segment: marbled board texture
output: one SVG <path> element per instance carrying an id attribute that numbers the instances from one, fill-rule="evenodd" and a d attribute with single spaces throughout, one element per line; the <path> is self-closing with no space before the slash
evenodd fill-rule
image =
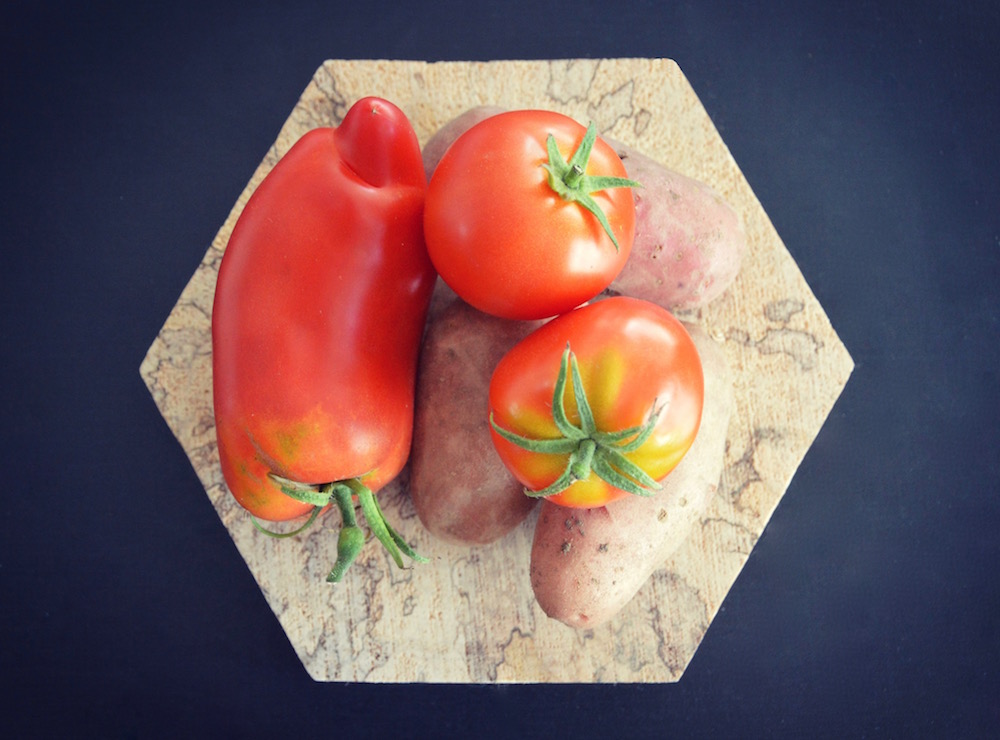
<path id="1" fill-rule="evenodd" d="M 141 375 L 200 478 L 211 501 L 309 674 L 316 680 L 351 682 L 521 683 L 672 682 L 680 678 L 854 368 L 849 355 L 680 68 L 670 59 L 578 59 L 529 61 L 447 62 L 328 60 L 320 66 L 207 251 L 141 364 Z M 680 318 L 700 324 L 722 344 L 734 373 L 736 407 L 728 433 L 725 467 L 719 489 L 687 539 L 612 623 L 580 632 L 546 617 L 534 601 L 527 574 L 534 515 L 504 539 L 489 546 L 461 547 L 434 540 L 419 523 L 407 493 L 406 471 L 379 495 L 388 519 L 431 562 L 402 570 L 372 541 L 342 583 L 332 587 L 323 580 L 335 556 L 336 537 L 322 523 L 295 539 L 277 540 L 259 534 L 227 491 L 218 464 L 212 408 L 210 319 L 217 268 L 235 221 L 253 189 L 288 148 L 309 128 L 338 124 L 352 103 L 369 94 L 390 99 L 408 114 L 422 144 L 445 122 L 475 105 L 558 110 L 583 122 L 594 120 L 602 133 L 635 147 L 674 170 L 709 184 L 739 212 L 748 235 L 748 253 L 737 281 L 719 300 Z"/>

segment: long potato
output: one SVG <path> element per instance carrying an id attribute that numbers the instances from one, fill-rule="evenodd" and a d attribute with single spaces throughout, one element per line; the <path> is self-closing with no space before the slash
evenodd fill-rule
<path id="1" fill-rule="evenodd" d="M 536 526 L 531 554 L 530 577 L 534 594 L 545 614 L 575 628 L 592 628 L 610 620 L 622 609 L 687 536 L 718 487 L 723 467 L 726 438 L 734 402 L 731 372 L 720 346 L 698 327 L 688 327 L 702 360 L 705 382 L 705 401 L 701 426 L 694 443 L 677 468 L 664 479 L 662 490 L 652 497 L 629 496 L 602 507 L 589 509 L 569 509 L 543 501 Z"/>
<path id="2" fill-rule="evenodd" d="M 747 248 L 746 234 L 738 214 L 711 188 L 703 182 L 670 170 L 644 154 L 622 143 L 607 139 L 622 160 L 629 177 L 642 183 L 643 187 L 633 189 L 636 211 L 636 232 L 630 257 L 611 287 L 614 291 L 653 302 L 672 310 L 694 309 L 719 298 L 737 277 Z"/>
<path id="3" fill-rule="evenodd" d="M 536 504 L 503 465 L 492 444 L 488 422 L 488 388 L 493 369 L 506 352 L 542 322 L 521 322 L 485 315 L 462 301 L 441 284 L 435 296 L 434 310 L 425 336 L 418 373 L 414 433 L 411 455 L 410 491 L 419 519 L 433 536 L 455 543 L 486 544 L 501 538 L 524 520 Z"/>
<path id="4" fill-rule="evenodd" d="M 604 137 L 621 158 L 629 178 L 637 180 L 644 187 L 632 189 L 636 205 L 636 232 L 630 257 L 622 271 L 610 286 L 612 291 L 651 301 L 671 310 L 683 310 L 701 307 L 721 296 L 737 276 L 747 249 L 746 235 L 741 219 L 723 198 L 705 183 L 673 171 L 639 151 L 618 141 Z M 430 138 L 423 150 L 425 172 L 430 177 L 444 153 L 454 140 L 478 122 L 503 111 L 500 107 L 482 106 L 470 109 L 448 122 Z"/>

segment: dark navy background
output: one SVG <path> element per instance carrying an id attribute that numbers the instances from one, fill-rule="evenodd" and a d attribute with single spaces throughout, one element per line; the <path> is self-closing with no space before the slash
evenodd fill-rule
<path id="1" fill-rule="evenodd" d="M 998 352 L 1000 256 L 1000 7 L 994 2 L 595 2 L 459 3 L 455 0 L 214 4 L 6 2 L 0 14 L 2 276 L 0 323 L 3 490 L 0 497 L 0 726 L 8 737 L 138 737 L 363 736 L 758 737 L 975 737 L 1000 732 L 1000 510 Z M 140 380 L 139 363 L 206 249 L 315 70 L 325 58 L 472 59 L 664 56 L 678 61 L 853 357 L 857 369 L 679 684 L 634 686 L 396 686 L 319 684 L 311 682 Z"/>

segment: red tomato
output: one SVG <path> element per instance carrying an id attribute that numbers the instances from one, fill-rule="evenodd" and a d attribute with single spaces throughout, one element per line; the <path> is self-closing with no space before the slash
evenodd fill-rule
<path id="1" fill-rule="evenodd" d="M 564 115 L 548 111 L 516 111 L 497 114 L 471 127 L 450 146 L 432 175 L 425 209 L 425 233 L 429 254 L 443 280 L 464 300 L 486 313 L 513 319 L 539 319 L 558 315 L 583 304 L 605 289 L 622 269 L 630 253 L 635 229 L 635 206 L 624 166 L 613 149 L 597 136 L 595 127 L 586 128 Z"/>
<path id="2" fill-rule="evenodd" d="M 502 461 L 532 496 L 544 496 L 562 506 L 588 508 L 602 506 L 627 494 L 650 495 L 660 487 L 658 483 L 678 464 L 692 444 L 700 426 L 704 388 L 701 362 L 695 345 L 681 323 L 665 309 L 644 300 L 616 296 L 584 306 L 548 322 L 509 351 L 496 368 L 490 383 L 489 402 L 493 441 Z"/>
<path id="3" fill-rule="evenodd" d="M 422 238 L 422 216 L 426 184 L 417 137 L 402 111 L 387 101 L 369 97 L 354 104 L 339 127 L 314 129 L 300 138 L 255 190 L 237 222 L 220 265 L 212 316 L 214 404 L 220 460 L 227 485 L 239 503 L 256 517 L 277 522 L 316 513 L 328 503 L 338 503 L 345 520 L 345 537 L 360 548 L 352 501 L 357 496 L 371 528 L 398 561 L 398 537 L 382 519 L 372 494 L 398 475 L 408 457 L 412 433 L 416 363 L 427 310 L 436 277 Z"/>

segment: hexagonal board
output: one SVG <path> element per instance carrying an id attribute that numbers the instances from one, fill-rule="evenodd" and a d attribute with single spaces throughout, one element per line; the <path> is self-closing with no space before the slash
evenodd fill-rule
<path id="1" fill-rule="evenodd" d="M 317 71 L 211 245 L 142 362 L 141 374 L 163 415 L 189 457 L 211 501 L 309 674 L 316 680 L 386 682 L 672 682 L 680 678 L 854 368 L 851 359 L 688 82 L 674 62 L 664 59 L 582 59 L 578 60 L 477 62 L 327 61 Z M 431 537 L 416 518 L 403 475 L 380 494 L 387 517 L 431 563 L 398 570 L 376 543 L 369 543 L 343 583 L 331 587 L 323 579 L 335 556 L 336 537 L 322 525 L 292 540 L 276 540 L 259 534 L 225 488 L 218 462 L 212 412 L 210 316 L 218 265 L 233 227 L 249 195 L 284 152 L 309 128 L 338 124 L 353 101 L 369 94 L 391 99 L 409 115 L 422 144 L 444 123 L 475 104 L 558 110 L 583 122 L 594 120 L 605 134 L 638 148 L 670 168 L 710 184 L 742 215 L 750 246 L 741 274 L 728 293 L 692 317 L 722 343 L 735 374 L 736 411 L 730 426 L 722 485 L 686 541 L 611 624 L 579 632 L 546 617 L 534 601 L 527 574 L 534 516 L 497 544 L 471 548 L 445 544 Z"/>

